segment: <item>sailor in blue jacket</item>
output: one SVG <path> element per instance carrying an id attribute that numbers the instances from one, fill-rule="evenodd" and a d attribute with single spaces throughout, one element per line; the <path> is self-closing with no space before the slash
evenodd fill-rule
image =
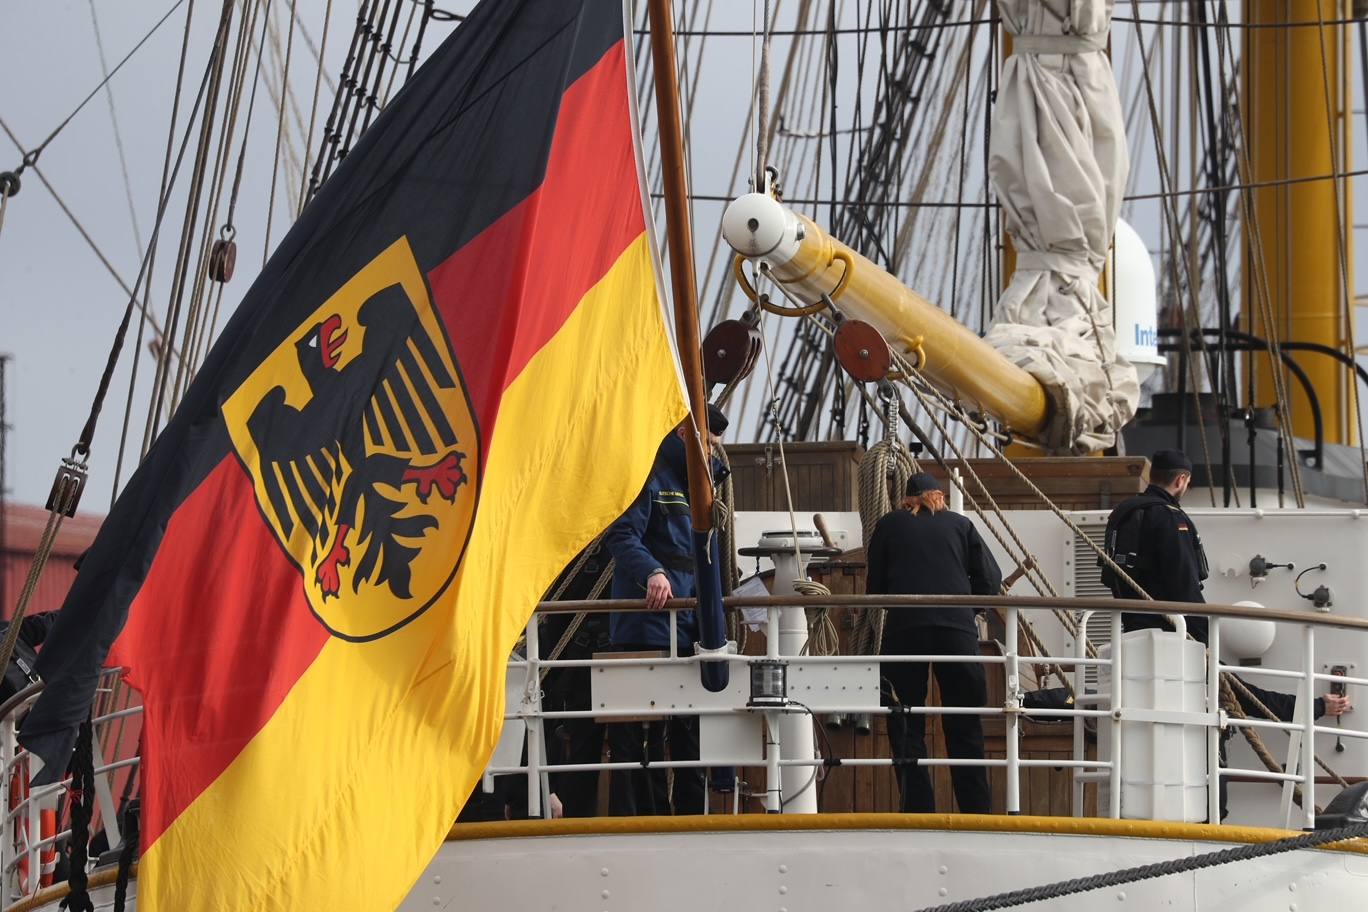
<path id="1" fill-rule="evenodd" d="M 605 532 L 604 541 L 616 562 L 612 586 L 612 598 L 645 599 L 649 608 L 660 609 L 669 598 L 686 598 L 695 594 L 690 512 L 684 439 L 693 427 L 687 420 L 661 443 L 651 475 L 632 506 Z M 698 758 L 697 719 L 673 718 L 666 723 L 624 723 L 609 725 L 609 739 L 614 761 L 657 762 L 664 760 L 666 728 L 673 760 Z M 666 774 L 662 771 L 614 772 L 610 804 L 614 815 L 655 815 L 672 813 Z M 612 614 L 609 633 L 615 651 L 669 650 L 669 614 L 657 611 Z M 704 791 L 701 769 L 675 769 L 674 813 L 695 814 L 703 811 Z M 698 635 L 695 613 L 679 612 L 677 623 L 678 655 L 692 656 Z M 708 420 L 712 446 L 715 450 L 728 423 L 723 412 L 710 404 Z M 721 464 L 714 461 L 714 484 L 721 479 Z"/>

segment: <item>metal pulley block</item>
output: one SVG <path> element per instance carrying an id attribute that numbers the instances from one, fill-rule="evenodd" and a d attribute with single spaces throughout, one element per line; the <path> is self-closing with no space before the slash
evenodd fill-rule
<path id="1" fill-rule="evenodd" d="M 726 320 L 716 325 L 709 331 L 702 344 L 705 379 L 711 385 L 733 383 L 749 375 L 753 369 L 760 353 L 762 341 L 758 326 L 758 316 L 751 308 L 738 320 Z"/>
<path id="2" fill-rule="evenodd" d="M 209 278 L 213 281 L 225 283 L 231 279 L 235 270 L 236 256 L 236 245 L 233 239 L 234 233 L 226 226 L 222 237 L 213 242 L 209 259 Z"/>
<path id="3" fill-rule="evenodd" d="M 835 353 L 842 367 L 854 380 L 861 382 L 875 382 L 885 379 L 890 371 L 892 360 L 888 345 L 880 332 L 868 322 L 851 319 L 844 319 L 835 333 Z"/>
<path id="4" fill-rule="evenodd" d="M 68 518 L 75 515 L 88 475 L 88 469 L 83 459 L 76 459 L 77 453 L 73 452 L 72 457 L 63 459 L 55 478 L 45 508 L 50 512 L 56 512 Z"/>

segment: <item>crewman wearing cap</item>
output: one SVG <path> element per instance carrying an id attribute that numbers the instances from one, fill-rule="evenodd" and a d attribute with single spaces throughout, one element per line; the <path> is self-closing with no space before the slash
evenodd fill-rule
<path id="1" fill-rule="evenodd" d="M 1192 463 L 1181 450 L 1168 449 L 1156 451 L 1151 458 L 1150 483 L 1144 492 L 1119 504 L 1109 516 L 1104 549 L 1154 600 L 1203 603 L 1202 582 L 1208 575 L 1207 561 L 1195 524 L 1178 504 L 1192 481 Z M 1102 579 L 1117 598 L 1139 600 L 1145 597 L 1104 564 Z M 1172 628 L 1162 615 L 1123 613 L 1123 629 L 1130 630 L 1154 627 Z M 1190 616 L 1186 618 L 1189 634 L 1206 643 L 1208 623 L 1204 617 Z"/>
<path id="2" fill-rule="evenodd" d="M 1208 575 L 1208 565 L 1196 526 L 1178 504 L 1191 483 L 1192 463 L 1181 450 L 1157 450 L 1151 458 L 1150 483 L 1145 492 L 1122 502 L 1110 514 L 1103 548 L 1141 588 L 1156 600 L 1203 603 L 1202 582 Z M 1234 691 L 1244 713 L 1261 719 L 1265 707 L 1280 721 L 1292 723 L 1297 699 L 1291 694 L 1265 689 L 1236 676 L 1242 686 Z M 1348 696 L 1328 693 L 1315 699 L 1315 717 L 1329 714 L 1337 716 L 1352 709 Z M 1103 562 L 1102 580 L 1117 598 L 1139 600 L 1145 598 Z M 1173 628 L 1161 614 L 1122 613 L 1123 629 Z M 1210 627 L 1206 617 L 1185 614 L 1188 635 L 1206 645 Z M 1219 786 L 1221 819 L 1227 815 L 1227 781 L 1223 776 Z M 1220 744 L 1220 766 L 1226 766 L 1226 742 L 1232 730 L 1223 732 Z M 1262 707 L 1250 700 L 1251 695 Z"/>
<path id="3" fill-rule="evenodd" d="M 971 521 L 947 508 L 944 494 L 934 477 L 921 472 L 908 479 L 901 507 L 878 520 L 867 547 L 867 594 L 999 595 L 1001 587 L 1001 571 Z M 980 655 L 974 609 L 966 606 L 920 607 L 888 611 L 882 655 Z M 891 688 L 890 703 L 894 708 L 925 706 L 929 670 L 934 670 L 944 706 L 984 706 L 987 698 L 984 667 L 977 663 L 884 662 L 880 672 Z M 889 741 L 893 757 L 905 762 L 897 767 L 902 812 L 934 813 L 934 792 L 928 770 L 914 762 L 927 756 L 923 715 L 894 712 L 888 718 Z M 958 759 L 982 759 L 985 753 L 980 717 L 969 714 L 942 715 L 948 755 Z M 986 768 L 955 766 L 950 770 L 956 801 L 962 813 L 990 813 L 991 796 Z"/>
<path id="4" fill-rule="evenodd" d="M 661 609 L 669 598 L 686 598 L 695 594 L 694 564 L 685 439 L 696 430 L 688 418 L 662 441 L 650 476 L 633 505 L 605 531 L 604 543 L 616 562 L 610 595 L 616 599 L 645 599 L 648 608 Z M 673 795 L 668 792 L 666 770 L 614 771 L 609 804 L 614 815 L 661 815 L 702 813 L 704 799 L 703 772 L 695 768 L 676 768 Z M 607 727 L 614 762 L 660 761 L 664 758 L 666 736 L 673 761 L 699 758 L 697 720 L 692 717 L 673 717 L 666 723 L 618 723 Z M 614 613 L 610 617 L 610 637 L 614 650 L 631 652 L 669 650 L 670 626 L 668 614 L 657 612 Z M 692 656 L 699 631 L 693 611 L 682 611 L 677 618 L 678 655 Z M 716 451 L 729 422 L 720 408 L 708 405 L 709 450 Z M 720 461 L 713 461 L 713 483 L 721 482 L 725 470 Z"/>

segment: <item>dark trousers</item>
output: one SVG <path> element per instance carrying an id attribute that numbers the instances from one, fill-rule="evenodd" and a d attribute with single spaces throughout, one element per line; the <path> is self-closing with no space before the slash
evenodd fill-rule
<path id="1" fill-rule="evenodd" d="M 614 816 L 694 815 L 703 813 L 705 792 L 703 768 L 674 768 L 673 807 L 667 769 L 613 770 L 610 789 L 610 813 Z M 699 756 L 698 718 L 694 717 L 671 717 L 664 720 L 607 724 L 607 736 L 612 762 L 659 763 L 669 759 L 675 761 L 697 760 Z M 646 651 L 661 648 L 657 646 L 614 645 L 618 651 Z"/>
<path id="2" fill-rule="evenodd" d="M 653 816 L 702 814 L 704 805 L 704 776 L 701 768 L 674 768 L 673 807 L 670 799 L 669 778 L 667 769 L 613 770 L 610 791 L 610 813 L 615 816 Z M 696 760 L 699 756 L 697 719 L 672 716 L 665 720 L 646 722 L 616 723 L 608 725 L 608 739 L 613 761 L 660 763 L 665 760 Z"/>
<path id="3" fill-rule="evenodd" d="M 604 725 L 590 718 L 547 720 L 544 727 L 548 764 L 596 764 L 601 761 L 604 741 Z M 597 817 L 600 771 L 553 773 L 549 774 L 549 789 L 560 799 L 565 817 Z M 590 708 L 590 669 L 577 667 L 557 670 L 557 688 L 553 690 L 551 675 L 547 681 L 548 687 L 543 702 L 544 708 L 555 711 L 585 710 Z"/>
<path id="4" fill-rule="evenodd" d="M 928 670 L 934 670 L 944 706 L 983 706 L 987 700 L 985 671 L 981 664 L 916 662 L 912 663 L 883 663 L 880 673 L 892 688 L 890 706 L 925 707 L 929 683 Z M 887 733 L 893 758 L 906 761 L 896 767 L 902 812 L 935 813 L 934 791 L 928 769 L 914 762 L 927 756 L 924 715 L 890 714 Z M 941 627 L 913 627 L 886 631 L 883 654 L 979 655 L 977 634 L 957 628 Z M 985 753 L 981 721 L 977 715 L 946 714 L 940 717 L 950 758 L 982 759 Z M 951 767 L 951 776 L 957 804 L 962 813 L 990 813 L 991 797 L 986 767 Z"/>

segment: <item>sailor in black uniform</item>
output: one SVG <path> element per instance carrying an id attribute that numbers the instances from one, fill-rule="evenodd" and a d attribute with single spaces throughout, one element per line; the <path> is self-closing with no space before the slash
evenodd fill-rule
<path id="1" fill-rule="evenodd" d="M 1121 503 L 1110 513 L 1105 540 L 1105 552 L 1155 600 L 1203 603 L 1202 582 L 1208 575 L 1207 560 L 1194 522 L 1177 504 L 1191 483 L 1192 463 L 1181 450 L 1157 450 L 1151 458 L 1150 484 L 1144 492 Z M 1246 716 L 1263 718 L 1263 712 L 1249 697 L 1260 702 L 1280 721 L 1293 722 L 1296 700 L 1293 695 L 1261 688 L 1237 676 L 1243 688 L 1235 687 L 1235 696 Z M 1315 716 L 1339 715 L 1353 708 L 1347 696 L 1330 693 L 1315 699 Z M 1163 615 L 1124 613 L 1121 621 L 1126 631 L 1157 627 L 1173 629 Z M 1104 564 L 1102 578 L 1117 598 L 1143 600 L 1144 596 Z M 1205 645 L 1208 641 L 1209 625 L 1206 617 L 1185 616 L 1188 634 Z M 1221 817 L 1226 817 L 1226 779 L 1220 779 Z M 1225 766 L 1225 737 L 1221 743 L 1221 766 Z"/>
<path id="2" fill-rule="evenodd" d="M 867 594 L 999 595 L 1001 586 L 1000 568 L 968 518 L 947 509 L 944 495 L 934 477 L 921 472 L 908 479 L 902 507 L 881 518 L 872 532 L 867 551 L 868 570 L 866 588 Z M 888 655 L 980 655 L 975 611 L 966 605 L 889 611 L 881 653 Z M 985 668 L 979 663 L 915 663 L 883 663 L 881 673 L 891 687 L 890 702 L 892 706 L 917 707 L 925 706 L 929 670 L 934 670 L 944 706 L 983 706 L 987 700 Z M 888 721 L 890 749 L 895 759 L 904 761 L 897 768 L 902 812 L 934 813 L 934 791 L 927 769 L 915 762 L 927 756 L 924 715 L 892 713 Z M 948 755 L 953 758 L 983 759 L 984 747 L 981 720 L 973 714 L 946 714 L 942 716 Z M 962 813 L 989 813 L 992 799 L 985 767 L 954 766 L 950 771 L 957 803 Z"/>
<path id="3" fill-rule="evenodd" d="M 1202 582 L 1208 575 L 1207 561 L 1195 524 L 1178 504 L 1192 481 L 1192 464 L 1182 451 L 1169 449 L 1156 451 L 1151 459 L 1150 484 L 1143 493 L 1122 502 L 1111 512 L 1106 531 L 1106 550 L 1134 581 L 1155 600 L 1203 603 Z M 1104 565 L 1102 579 L 1116 598 L 1142 600 L 1145 596 Z M 1121 618 L 1126 631 L 1155 627 L 1172 628 L 1162 615 L 1126 613 Z M 1186 617 L 1188 631 L 1196 640 L 1206 643 L 1208 624 L 1204 617 Z"/>

